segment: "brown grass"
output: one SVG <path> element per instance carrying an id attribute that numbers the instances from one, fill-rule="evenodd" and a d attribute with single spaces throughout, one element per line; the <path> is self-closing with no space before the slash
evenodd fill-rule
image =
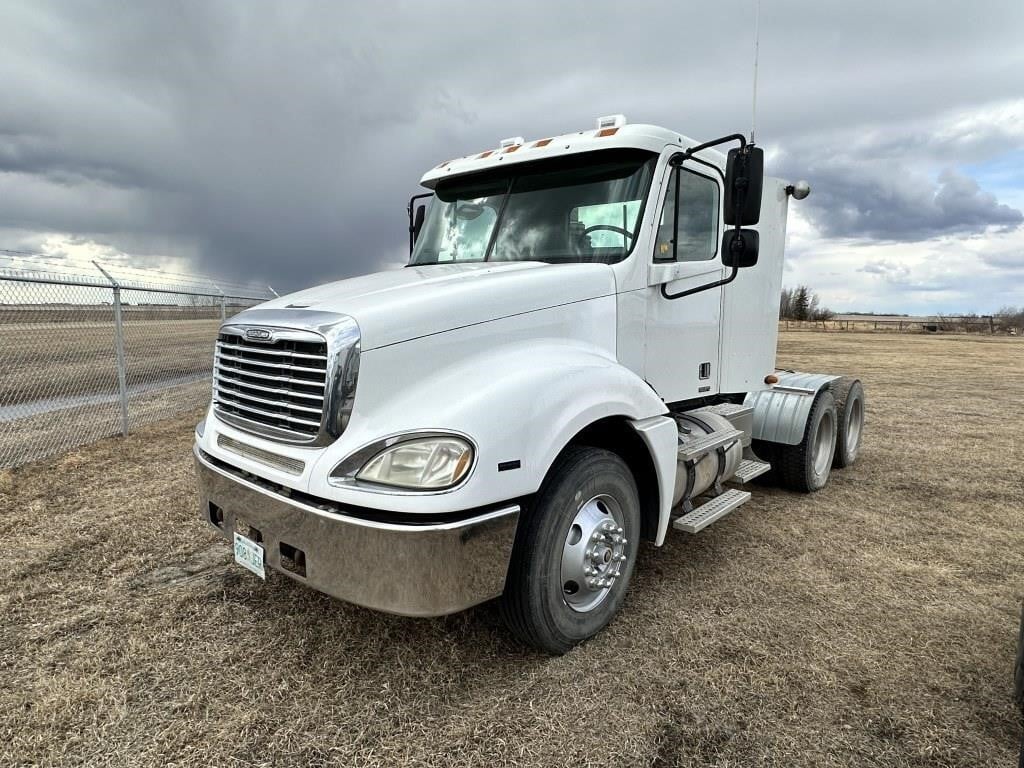
<path id="1" fill-rule="evenodd" d="M 229 562 L 228 549 L 195 517 L 189 449 L 192 420 L 179 419 L 0 475 L 0 529 L 5 551 L 0 571 L 0 765 L 313 765 L 992 766 L 1013 764 L 1018 735 L 1010 682 L 1024 559 L 1019 436 L 1024 392 L 1024 360 L 1012 340 L 802 333 L 782 336 L 780 365 L 859 373 L 867 384 L 869 429 L 861 461 L 813 497 L 762 488 L 751 503 L 695 538 L 673 533 L 664 548 L 644 551 L 624 614 L 601 636 L 562 658 L 540 657 L 509 642 L 491 605 L 442 620 L 405 620 L 347 606 L 274 575 L 265 585 Z"/>
<path id="2" fill-rule="evenodd" d="M 118 393 L 118 387 L 114 327 L 112 323 L 89 322 L 15 326 L 0 325 L 0 331 L 6 334 L 5 345 L 0 354 L 0 405 L 14 405 L 53 398 Z M 167 321 L 129 319 L 124 324 L 125 339 L 126 379 L 129 387 L 163 382 L 192 374 L 210 373 L 215 339 L 220 320 L 196 319 Z"/>

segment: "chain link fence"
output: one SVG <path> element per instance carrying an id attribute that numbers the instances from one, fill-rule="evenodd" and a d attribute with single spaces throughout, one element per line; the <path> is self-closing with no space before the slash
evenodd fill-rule
<path id="1" fill-rule="evenodd" d="M 114 270 L 96 264 L 96 273 L 67 274 L 0 265 L 0 470 L 66 451 L 106 436 L 126 434 L 144 424 L 205 406 L 210 397 L 214 341 L 220 321 L 272 297 L 272 289 L 223 291 L 219 285 L 197 278 L 140 275 L 137 269 L 129 280 Z"/>

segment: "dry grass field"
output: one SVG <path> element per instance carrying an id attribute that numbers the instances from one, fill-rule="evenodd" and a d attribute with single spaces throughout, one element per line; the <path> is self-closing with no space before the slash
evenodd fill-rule
<path id="1" fill-rule="evenodd" d="M 1021 427 L 1024 408 L 1024 346 L 1010 338 L 804 333 L 783 334 L 778 361 L 786 367 L 859 373 L 866 383 L 869 425 L 861 460 L 815 496 L 762 488 L 751 503 L 694 538 L 673 532 L 664 548 L 644 550 L 624 612 L 604 634 L 560 659 L 536 655 L 508 641 L 492 605 L 440 620 L 404 620 L 342 604 L 273 574 L 265 585 L 229 561 L 228 547 L 200 523 L 194 508 L 190 451 L 192 418 L 157 423 L 126 439 L 109 439 L 64 456 L 0 473 L 0 611 L 0 765 L 348 766 L 912 766 L 1009 766 L 1015 764 L 1020 725 L 1010 696 L 1024 563 Z"/>
<path id="2" fill-rule="evenodd" d="M 63 324 L 51 323 L 17 326 L 0 324 L 7 341 L 0 358 L 4 362 L 0 374 L 0 407 L 53 398 L 80 397 L 98 394 L 116 394 L 118 389 L 114 329 L 111 322 L 76 322 Z M 219 319 L 152 320 L 129 320 L 125 322 L 126 379 L 129 387 L 145 386 L 209 371 L 212 363 L 215 337 L 220 323 Z"/>

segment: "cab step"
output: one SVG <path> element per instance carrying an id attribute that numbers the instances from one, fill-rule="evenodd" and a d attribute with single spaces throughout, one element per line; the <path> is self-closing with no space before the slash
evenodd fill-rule
<path id="1" fill-rule="evenodd" d="M 695 440 L 689 441 L 679 446 L 677 455 L 680 461 L 693 461 L 705 455 L 742 437 L 743 431 L 733 429 L 712 432 Z"/>
<path id="2" fill-rule="evenodd" d="M 673 528 L 689 533 L 696 533 L 720 519 L 748 501 L 751 497 L 751 492 L 735 489 L 729 489 L 720 495 L 713 498 L 691 512 L 674 519 Z"/>
<path id="3" fill-rule="evenodd" d="M 739 467 L 729 482 L 735 482 L 740 484 L 744 484 L 768 472 L 771 468 L 771 464 L 754 459 L 746 459 L 741 462 Z"/>

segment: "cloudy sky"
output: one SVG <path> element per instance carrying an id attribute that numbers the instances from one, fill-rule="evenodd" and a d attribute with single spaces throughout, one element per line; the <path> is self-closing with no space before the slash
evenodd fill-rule
<path id="1" fill-rule="evenodd" d="M 401 264 L 406 254 L 404 205 L 424 170 L 448 158 L 495 146 L 502 136 L 540 137 L 592 127 L 594 116 L 623 111 L 631 121 L 662 124 L 699 139 L 749 129 L 754 0 L 715 2 L 403 3 L 235 2 L 56 2 L 6 0 L 0 11 L 0 247 L 72 259 L 94 258 L 197 271 L 291 289 Z M 757 141 L 768 151 L 769 173 L 810 180 L 814 193 L 791 213 L 786 284 L 807 283 L 835 310 L 922 312 L 989 311 L 1024 300 L 1024 3 L 1014 0 L 962 4 L 883 0 L 763 0 Z"/>

